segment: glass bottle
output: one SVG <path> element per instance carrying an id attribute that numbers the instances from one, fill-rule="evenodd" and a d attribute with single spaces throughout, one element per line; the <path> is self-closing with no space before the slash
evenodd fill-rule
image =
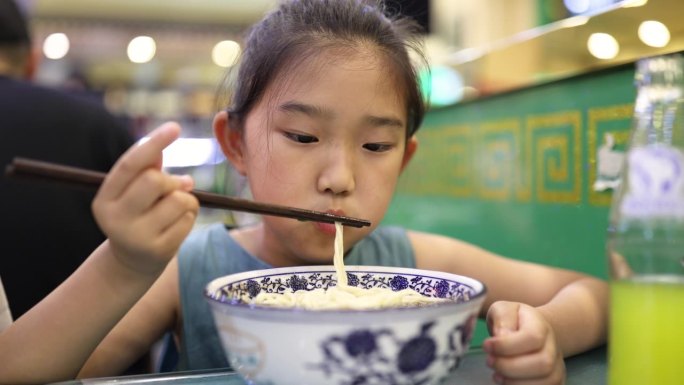
<path id="1" fill-rule="evenodd" d="M 667 385 L 683 384 L 684 378 L 684 58 L 680 53 L 642 59 L 637 62 L 635 81 L 637 92 L 632 130 L 621 175 L 621 182 L 614 195 L 610 214 L 607 247 L 610 272 L 611 300 L 609 338 L 608 385 L 650 384 Z"/>

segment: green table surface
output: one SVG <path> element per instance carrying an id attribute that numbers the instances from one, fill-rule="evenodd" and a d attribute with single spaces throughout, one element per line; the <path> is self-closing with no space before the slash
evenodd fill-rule
<path id="1" fill-rule="evenodd" d="M 245 383 L 237 374 L 231 371 L 218 369 L 212 370 L 177 372 L 130 376 L 100 378 L 86 379 L 56 383 L 51 385 L 121 385 L 126 384 L 135 385 L 139 384 L 172 385 L 244 385 Z M 606 383 L 606 350 L 604 346 L 566 359 L 567 378 L 566 385 L 602 385 Z M 473 348 L 466 356 L 452 377 L 442 384 L 447 385 L 490 385 L 494 384 L 491 377 L 492 371 L 485 365 L 486 355 L 480 348 Z"/>

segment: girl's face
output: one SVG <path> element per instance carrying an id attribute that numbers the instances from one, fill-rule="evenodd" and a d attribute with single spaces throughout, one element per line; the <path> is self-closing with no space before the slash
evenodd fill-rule
<path id="1" fill-rule="evenodd" d="M 242 138 L 233 132 L 217 130 L 219 139 L 236 169 L 247 177 L 254 200 L 371 220 L 372 228 L 344 228 L 345 251 L 379 224 L 389 204 L 401 170 L 415 150 L 415 141 L 406 142 L 406 107 L 396 84 L 388 74 L 389 67 L 377 56 L 365 49 L 350 55 L 320 54 L 303 65 L 296 66 L 293 74 L 271 86 L 264 97 L 247 116 Z M 264 216 L 256 255 L 274 266 L 332 263 L 335 225 Z"/>

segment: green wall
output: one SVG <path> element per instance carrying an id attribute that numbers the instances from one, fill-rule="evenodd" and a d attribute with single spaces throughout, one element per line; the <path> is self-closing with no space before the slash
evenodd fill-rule
<path id="1" fill-rule="evenodd" d="M 634 68 L 632 64 L 580 76 L 429 112 L 419 134 L 419 150 L 400 180 L 398 191 L 384 222 L 460 238 L 506 256 L 578 270 L 603 278 L 606 274 L 604 246 L 611 192 L 595 192 L 592 187 L 596 177 L 596 155 L 607 131 L 615 134 L 617 149 L 624 148 L 631 124 L 635 91 L 633 84 Z M 477 340 L 483 336 L 483 328 L 479 327 Z"/>

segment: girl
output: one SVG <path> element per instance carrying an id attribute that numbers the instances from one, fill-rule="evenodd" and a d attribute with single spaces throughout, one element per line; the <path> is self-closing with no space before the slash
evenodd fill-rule
<path id="1" fill-rule="evenodd" d="M 389 204 L 399 176 L 417 149 L 416 133 L 425 112 L 408 49 L 416 42 L 412 23 L 386 16 L 379 5 L 361 0 L 294 0 L 284 3 L 255 26 L 248 36 L 230 106 L 214 117 L 214 134 L 233 167 L 247 178 L 255 200 L 369 219 L 371 228 L 344 228 L 345 264 L 396 265 L 451 272 L 473 277 L 486 283 L 489 292 L 481 316 L 486 317 L 492 337 L 483 342 L 497 384 L 559 384 L 564 382 L 564 358 L 605 342 L 607 288 L 603 282 L 578 273 L 507 259 L 455 239 L 395 228 L 378 227 Z M 42 351 L 22 353 L 21 360 L 0 350 L 1 371 L 13 370 L 13 381 L 27 380 L 20 371 L 29 362 L 50 357 L 43 371 L 28 381 L 118 374 L 143 354 L 168 330 L 174 331 L 180 346 L 180 368 L 191 369 L 228 366 L 201 291 L 210 279 L 239 271 L 272 267 L 331 263 L 335 226 L 266 216 L 258 225 L 228 231 L 221 223 L 198 230 L 188 237 L 199 205 L 189 192 L 193 180 L 160 172 L 160 151 L 178 136 L 180 128 L 171 122 L 158 128 L 148 141 L 125 154 L 111 172 L 93 202 L 93 210 L 108 239 L 68 281 L 1 337 L 0 345 L 23 338 L 22 345 L 41 342 Z M 60 333 L 41 330 L 48 316 Z M 79 327 L 70 322 L 77 316 Z"/>

